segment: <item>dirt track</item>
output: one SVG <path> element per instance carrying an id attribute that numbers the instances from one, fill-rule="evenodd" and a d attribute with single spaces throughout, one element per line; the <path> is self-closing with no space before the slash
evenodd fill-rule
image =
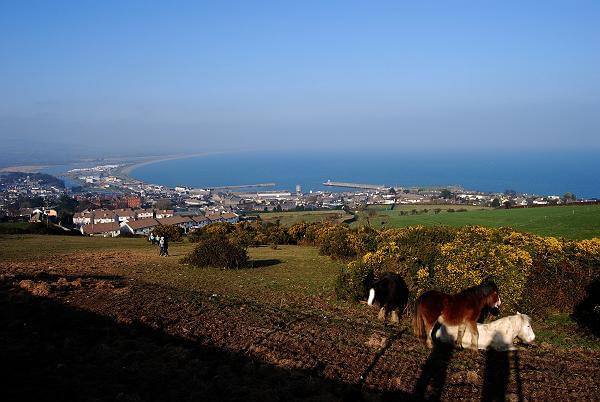
<path id="1" fill-rule="evenodd" d="M 597 399 L 600 391 L 600 357 L 598 352 L 565 350 L 532 346 L 510 353 L 460 351 L 439 347 L 431 351 L 416 343 L 409 330 L 401 326 L 387 326 L 349 314 L 316 300 L 306 301 L 309 308 L 287 307 L 193 290 L 186 290 L 145 282 L 135 275 L 134 257 L 117 257 L 105 252 L 100 259 L 98 255 L 64 257 L 58 265 L 50 262 L 26 263 L 3 263 L 0 290 L 1 315 L 2 353 L 12 370 L 6 378 L 10 397 L 18 399 L 55 398 L 90 400 L 202 400 L 363 399 L 489 399 L 506 394 L 508 399 Z M 131 271 L 100 262 L 92 268 L 82 268 L 82 261 L 112 261 L 116 258 L 122 266 L 132 266 Z"/>

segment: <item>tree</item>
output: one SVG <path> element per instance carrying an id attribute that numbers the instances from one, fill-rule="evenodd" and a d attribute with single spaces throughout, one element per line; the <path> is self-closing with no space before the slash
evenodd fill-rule
<path id="1" fill-rule="evenodd" d="M 500 202 L 499 198 L 495 198 L 492 200 L 491 207 L 497 208 L 500 207 Z"/>
<path id="2" fill-rule="evenodd" d="M 576 195 L 570 192 L 566 192 L 563 197 L 564 201 L 566 202 L 571 201 L 575 201 L 576 199 Z"/>
<path id="3" fill-rule="evenodd" d="M 63 195 L 59 198 L 57 206 L 58 214 L 59 219 L 62 224 L 68 224 L 72 223 L 72 219 L 75 212 L 79 204 L 77 200 L 66 195 Z"/>
<path id="4" fill-rule="evenodd" d="M 446 199 L 450 199 L 452 196 L 452 192 L 451 192 L 447 189 L 443 189 L 440 194 L 440 197 Z"/>

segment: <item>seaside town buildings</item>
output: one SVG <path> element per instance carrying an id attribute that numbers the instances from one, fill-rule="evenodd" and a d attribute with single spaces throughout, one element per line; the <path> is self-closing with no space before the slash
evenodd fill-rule
<path id="1" fill-rule="evenodd" d="M 117 173 L 118 165 L 103 165 L 69 172 L 70 177 L 80 183 L 80 187 L 75 189 L 65 188 L 61 181 L 49 175 L 23 174 L 0 174 L 0 220 L 51 221 L 77 230 L 88 235 L 118 236 L 121 232 L 136 235 L 147 234 L 158 224 L 173 224 L 181 227 L 187 232 L 214 222 L 236 222 L 246 214 L 271 211 L 310 210 L 347 208 L 355 210 L 374 204 L 393 206 L 397 204 L 422 205 L 449 204 L 522 208 L 527 207 L 554 205 L 574 201 L 556 195 L 546 196 L 536 196 L 509 191 L 502 193 L 489 193 L 465 190 L 459 187 L 433 188 L 391 188 L 371 185 L 368 189 L 358 186 L 351 191 L 311 191 L 302 194 L 300 185 L 293 192 L 288 190 L 270 190 L 241 191 L 237 188 L 194 188 L 179 186 L 173 188 L 146 183 Z M 63 195 L 73 198 L 78 204 L 70 222 L 63 222 L 57 208 Z"/>

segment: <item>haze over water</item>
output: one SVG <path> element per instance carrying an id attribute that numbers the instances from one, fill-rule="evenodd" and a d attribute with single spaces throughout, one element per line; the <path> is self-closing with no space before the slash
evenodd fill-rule
<path id="1" fill-rule="evenodd" d="M 335 191 L 350 190 L 321 185 L 327 180 L 377 184 L 392 186 L 435 186 L 462 185 L 465 189 L 495 192 L 500 192 L 510 189 L 531 194 L 562 195 L 568 191 L 579 197 L 600 197 L 600 161 L 595 152 L 497 152 L 477 153 L 455 152 L 451 153 L 398 151 L 388 152 L 350 152 L 344 153 L 322 152 L 257 152 L 227 153 L 157 162 L 139 167 L 131 172 L 132 176 L 148 182 L 171 186 L 211 187 L 275 182 L 276 186 L 268 189 L 284 189 L 294 191 L 297 184 L 301 185 L 304 192 L 320 190 Z"/>
<path id="2" fill-rule="evenodd" d="M 410 159 L 410 151 L 420 154 L 499 150 L 518 153 L 527 150 L 557 152 L 594 151 L 600 156 L 600 1 L 516 1 L 480 2 L 321 1 L 139 2 L 135 1 L 57 2 L 2 1 L 0 8 L 0 163 L 55 163 L 107 157 L 197 153 L 208 151 L 276 150 L 338 153 L 369 150 L 375 163 L 378 150 L 407 150 L 401 157 Z M 460 182 L 467 185 L 472 178 L 460 173 L 444 176 L 445 167 L 435 175 L 390 176 L 397 166 L 387 166 L 364 177 L 349 161 L 345 165 L 358 175 L 319 168 L 319 181 L 323 178 L 416 183 Z M 525 174 L 516 170 L 500 182 L 495 169 L 488 170 L 496 179 L 472 182 L 485 188 L 512 186 L 512 179 Z M 216 182 L 262 180 L 255 173 L 248 177 L 241 175 Z M 549 162 L 537 156 L 538 165 L 526 165 L 541 173 Z M 520 161 L 495 160 L 510 171 Z M 171 181 L 188 180 L 175 174 Z M 436 159 L 425 163 L 440 167 Z M 399 162 L 405 170 L 410 163 Z"/>

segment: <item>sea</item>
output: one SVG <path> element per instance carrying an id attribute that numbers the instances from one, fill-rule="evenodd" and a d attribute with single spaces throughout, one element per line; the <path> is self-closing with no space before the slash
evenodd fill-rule
<path id="1" fill-rule="evenodd" d="M 435 187 L 460 186 L 467 190 L 490 192 L 501 192 L 512 190 L 521 193 L 540 195 L 562 195 L 568 191 L 580 198 L 600 198 L 600 151 L 494 152 L 442 152 L 388 151 L 345 152 L 279 152 L 235 152 L 168 160 L 143 165 L 131 172 L 131 176 L 148 182 L 167 186 L 212 187 L 246 185 L 259 183 L 274 182 L 275 186 L 263 189 L 295 191 L 298 184 L 303 192 L 316 191 L 349 191 L 349 189 L 323 186 L 327 180 L 342 182 L 364 183 L 400 187 Z"/>

